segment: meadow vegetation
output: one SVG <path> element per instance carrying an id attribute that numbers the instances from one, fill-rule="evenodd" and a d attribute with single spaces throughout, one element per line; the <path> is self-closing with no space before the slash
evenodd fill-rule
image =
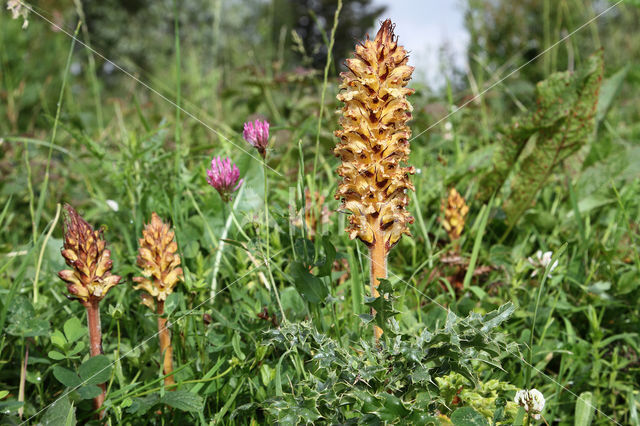
<path id="1" fill-rule="evenodd" d="M 403 50 L 403 28 L 386 21 L 385 11 L 366 0 L 305 2 L 261 1 L 120 2 L 44 1 L 30 5 L 14 0 L 0 14 L 0 410 L 3 424 L 432 424 L 436 425 L 611 424 L 640 425 L 640 235 L 640 38 L 638 1 L 463 1 L 470 38 L 467 70 L 444 68 L 445 87 L 432 87 L 416 78 L 410 54 Z"/>

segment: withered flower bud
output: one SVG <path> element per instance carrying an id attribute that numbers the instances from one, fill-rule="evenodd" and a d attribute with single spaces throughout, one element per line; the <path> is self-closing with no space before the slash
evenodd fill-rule
<path id="1" fill-rule="evenodd" d="M 168 295 L 172 293 L 175 286 L 183 277 L 183 271 L 180 266 L 181 260 L 177 252 L 178 247 L 174 239 L 175 234 L 170 229 L 169 225 L 165 224 L 156 213 L 152 213 L 152 218 L 150 223 L 146 225 L 143 231 L 143 238 L 139 238 L 139 254 L 137 258 L 137 265 L 142 269 L 143 277 L 136 277 L 132 280 L 139 284 L 133 288 L 145 290 L 149 295 L 143 295 L 143 303 L 155 311 L 154 299 L 164 302 Z"/>
<path id="2" fill-rule="evenodd" d="M 464 198 L 459 194 L 455 188 L 451 188 L 446 203 L 444 200 L 441 208 L 445 216 L 442 224 L 452 241 L 459 239 L 465 226 L 465 219 L 469 211 L 469 209 L 465 202 Z"/>
<path id="3" fill-rule="evenodd" d="M 73 270 L 63 270 L 58 273 L 59 277 L 67 283 L 67 287 L 72 296 L 85 305 L 102 300 L 110 289 L 120 282 L 121 277 L 111 274 L 112 263 L 110 250 L 106 248 L 106 243 L 102 238 L 102 229 L 95 231 L 68 203 L 65 207 L 67 214 L 65 222 L 65 231 L 63 248 L 61 252 L 67 264 Z"/>
<path id="4" fill-rule="evenodd" d="M 340 141 L 333 152 L 343 161 L 337 172 L 342 178 L 335 197 L 342 200 L 342 207 L 351 212 L 348 231 L 352 239 L 357 237 L 370 247 L 375 244 L 382 243 L 386 254 L 398 242 L 403 234 L 410 234 L 408 227 L 414 220 L 406 209 L 409 199 L 406 191 L 415 189 L 408 177 L 415 172 L 413 167 L 403 166 L 410 154 L 409 141 L 411 133 L 407 123 L 411 118 L 412 107 L 406 97 L 415 91 L 406 87 L 414 68 L 407 65 L 408 55 L 405 49 L 398 44 L 391 21 L 385 20 L 373 41 L 368 38 L 356 46 L 354 57 L 346 60 L 348 71 L 341 74 L 342 79 L 341 90 L 337 97 L 344 105 L 340 122 L 342 129 L 335 132 Z"/>

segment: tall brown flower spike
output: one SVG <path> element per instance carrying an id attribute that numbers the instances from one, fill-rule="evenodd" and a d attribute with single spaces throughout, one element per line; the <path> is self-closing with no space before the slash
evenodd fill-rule
<path id="1" fill-rule="evenodd" d="M 177 252 L 178 247 L 174 239 L 175 234 L 167 224 L 163 223 L 159 216 L 154 212 L 151 221 L 143 231 L 143 238 L 139 239 L 139 254 L 137 258 L 137 265 L 142 269 L 143 277 L 136 277 L 132 279 L 139 284 L 133 288 L 145 290 L 147 294 L 142 293 L 142 302 L 157 314 L 161 354 L 163 354 L 163 371 L 165 375 L 170 374 L 165 379 L 165 385 L 171 385 L 175 383 L 172 375 L 173 369 L 171 337 L 166 325 L 167 319 L 163 317 L 166 298 L 171 293 L 178 282 L 183 279 L 183 271 L 180 266 L 181 260 Z"/>
<path id="2" fill-rule="evenodd" d="M 465 219 L 469 211 L 469 209 L 463 197 L 459 194 L 455 188 L 451 188 L 447 200 L 443 202 L 441 208 L 444 214 L 444 219 L 442 222 L 443 227 L 447 232 L 452 242 L 454 242 L 460 238 L 465 225 Z"/>
<path id="3" fill-rule="evenodd" d="M 80 301 L 86 309 L 87 313 L 90 342 L 90 356 L 102 355 L 101 325 L 100 320 L 99 303 L 106 295 L 108 291 L 120 281 L 121 277 L 111 274 L 112 263 L 110 250 L 106 248 L 106 243 L 102 238 L 102 230 L 95 231 L 68 203 L 65 207 L 67 214 L 65 222 L 65 230 L 63 247 L 61 253 L 71 270 L 63 270 L 58 273 L 59 277 L 67 283 L 67 287 L 72 299 Z M 103 393 L 94 399 L 94 406 L 97 410 L 102 406 L 105 396 L 104 391 L 106 387 L 102 384 Z"/>
<path id="4" fill-rule="evenodd" d="M 385 19 L 374 40 L 367 39 L 356 46 L 354 57 L 346 60 L 347 72 L 342 73 L 341 91 L 337 97 L 344 105 L 340 122 L 342 129 L 335 132 L 340 141 L 333 152 L 343 161 L 337 172 L 342 178 L 335 196 L 342 201 L 342 207 L 352 213 L 349 218 L 350 224 L 347 230 L 352 239 L 357 237 L 370 248 L 372 294 L 377 297 L 378 278 L 386 278 L 386 257 L 391 248 L 399 241 L 403 234 L 411 235 L 407 226 L 413 222 L 413 218 L 406 209 L 409 199 L 406 191 L 415 189 L 409 179 L 409 175 L 414 173 L 414 167 L 402 166 L 408 159 L 410 130 L 406 123 L 411 119 L 412 108 L 406 97 L 415 91 L 406 87 L 414 68 L 407 65 L 408 57 L 406 50 L 398 44 L 391 21 Z M 382 332 L 376 329 L 376 337 Z"/>

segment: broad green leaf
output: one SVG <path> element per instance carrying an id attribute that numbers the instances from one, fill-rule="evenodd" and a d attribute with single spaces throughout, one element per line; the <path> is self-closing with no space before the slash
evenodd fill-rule
<path id="1" fill-rule="evenodd" d="M 78 394 L 79 394 L 82 399 L 92 399 L 96 397 L 101 394 L 102 390 L 101 388 L 97 386 L 92 384 L 93 385 L 84 385 L 77 389 Z"/>
<path id="2" fill-rule="evenodd" d="M 57 351 L 53 350 L 52 350 L 48 352 L 48 357 L 54 360 L 59 361 L 57 360 L 62 360 L 66 358 L 63 354 Z"/>
<path id="3" fill-rule="evenodd" d="M 593 396 L 591 392 L 582 392 L 576 402 L 574 426 L 589 426 L 592 422 L 593 417 L 595 410 L 594 401 Z"/>
<path id="4" fill-rule="evenodd" d="M 90 358 L 79 367 L 79 374 L 85 384 L 100 384 L 106 382 L 110 377 L 112 368 L 111 367 L 109 359 L 104 355 L 98 355 Z"/>
<path id="5" fill-rule="evenodd" d="M 469 407 L 460 407 L 452 414 L 451 419 L 452 423 L 456 426 L 489 426 L 489 423 L 486 418 L 476 411 Z"/>
<path id="6" fill-rule="evenodd" d="M 553 74 L 547 79 L 537 84 L 537 110 L 513 126 L 511 133 L 515 141 L 526 142 L 531 136 L 535 136 L 535 149 L 527 158 L 521 159 L 519 172 L 511 180 L 511 193 L 503 206 L 509 223 L 514 224 L 531 205 L 556 166 L 586 143 L 592 137 L 595 127 L 595 112 L 603 71 L 602 50 L 599 53 L 591 56 L 585 68 L 574 74 L 567 72 Z"/>
<path id="7" fill-rule="evenodd" d="M 172 392 L 167 392 L 159 401 L 163 403 L 179 410 L 193 412 L 201 410 L 203 405 L 203 398 L 186 390 L 177 390 Z"/>
<path id="8" fill-rule="evenodd" d="M 294 280 L 294 284 L 300 295 L 305 301 L 314 304 L 318 304 L 323 302 L 329 293 L 328 289 L 324 282 L 319 278 L 311 274 L 303 264 L 299 262 L 293 262 L 290 269 L 290 272 Z"/>
<path id="9" fill-rule="evenodd" d="M 15 336 L 28 337 L 45 336 L 49 334 L 49 324 L 47 320 L 39 319 L 29 299 L 21 296 L 15 299 L 9 308 L 9 323 L 6 329 L 7 333 Z"/>
<path id="10" fill-rule="evenodd" d="M 81 378 L 74 372 L 70 370 L 60 366 L 54 366 L 52 371 L 54 376 L 59 382 L 68 387 L 72 388 L 80 385 L 82 382 Z"/>
<path id="11" fill-rule="evenodd" d="M 512 169 L 518 162 L 519 168 L 511 183 L 511 193 L 504 206 L 508 222 L 514 224 L 529 207 L 556 166 L 586 143 L 595 130 L 595 113 L 603 71 L 603 55 L 601 51 L 590 57 L 585 67 L 574 73 L 566 72 L 554 73 L 547 79 L 538 83 L 536 90 L 537 95 L 536 110 L 514 119 L 512 125 L 500 133 L 492 171 L 485 175 L 481 182 L 478 198 L 486 200 L 503 185 Z M 525 146 L 535 142 L 535 146 L 525 154 Z"/>
<path id="12" fill-rule="evenodd" d="M 86 331 L 81 322 L 77 317 L 73 317 L 65 322 L 64 327 L 64 331 L 66 338 L 69 343 L 73 343 L 84 335 Z"/>
<path id="13" fill-rule="evenodd" d="M 51 334 L 50 338 L 53 345 L 63 350 L 65 350 L 66 349 L 67 341 L 65 337 L 61 331 L 59 330 L 54 330 Z"/>
<path id="14" fill-rule="evenodd" d="M 597 106 L 596 120 L 599 124 L 605 117 L 612 104 L 613 100 L 618 93 L 631 67 L 628 63 L 627 65 L 611 76 L 602 83 L 602 85 Z"/>
<path id="15" fill-rule="evenodd" d="M 60 426 L 58 425 L 72 426 L 76 425 L 75 408 L 69 401 L 68 396 L 63 396 L 63 397 L 55 401 L 47 410 L 44 414 L 41 420 L 41 424 L 44 426 Z"/>

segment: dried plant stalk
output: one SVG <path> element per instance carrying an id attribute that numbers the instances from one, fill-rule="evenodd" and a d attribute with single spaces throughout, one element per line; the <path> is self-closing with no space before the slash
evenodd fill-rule
<path id="1" fill-rule="evenodd" d="M 407 65 L 408 57 L 406 50 L 398 44 L 391 21 L 385 19 L 374 40 L 367 39 L 356 46 L 354 57 L 346 60 L 347 72 L 342 73 L 341 91 L 337 97 L 344 105 L 340 122 L 342 129 L 335 132 L 340 141 L 333 152 L 343 161 L 337 172 L 342 178 L 335 196 L 342 201 L 342 208 L 351 212 L 347 231 L 352 239 L 357 237 L 369 247 L 371 258 L 371 277 L 372 295 L 378 297 L 378 278 L 387 278 L 386 260 L 388 253 L 404 234 L 411 235 L 407 226 L 415 220 L 406 209 L 409 199 L 406 191 L 415 189 L 408 177 L 415 172 L 413 167 L 402 165 L 408 160 L 410 131 L 407 123 L 411 118 L 412 108 L 406 97 L 415 91 L 406 87 L 414 68 Z M 376 339 L 380 337 L 382 330 L 375 328 Z"/>
<path id="2" fill-rule="evenodd" d="M 143 277 L 136 277 L 132 279 L 139 284 L 133 288 L 145 290 L 147 294 L 142 293 L 142 302 L 157 314 L 158 324 L 160 349 L 163 357 L 163 373 L 167 376 L 164 380 L 166 387 L 175 383 L 172 373 L 173 367 L 171 337 L 167 325 L 167 319 L 163 316 L 165 302 L 168 295 L 172 293 L 174 288 L 179 281 L 183 279 L 183 271 L 180 266 L 181 260 L 177 252 L 177 244 L 174 239 L 175 235 L 168 225 L 162 222 L 159 216 L 154 212 L 150 223 L 146 225 L 143 231 L 143 236 L 139 241 L 139 254 L 137 258 L 137 265 L 142 269 Z"/>
<path id="3" fill-rule="evenodd" d="M 87 309 L 87 314 L 90 343 L 90 356 L 96 356 L 102 354 L 102 346 L 99 304 L 110 289 L 120 282 L 121 277 L 111 274 L 112 263 L 110 250 L 106 248 L 106 242 L 102 238 L 102 229 L 96 231 L 68 204 L 64 206 L 67 213 L 65 224 L 65 231 L 63 248 L 61 253 L 71 270 L 63 270 L 58 273 L 59 277 L 67 283 L 68 290 L 71 294 L 70 299 L 78 300 Z M 99 411 L 105 398 L 105 385 L 101 383 L 102 393 L 94 399 L 94 408 Z"/>

